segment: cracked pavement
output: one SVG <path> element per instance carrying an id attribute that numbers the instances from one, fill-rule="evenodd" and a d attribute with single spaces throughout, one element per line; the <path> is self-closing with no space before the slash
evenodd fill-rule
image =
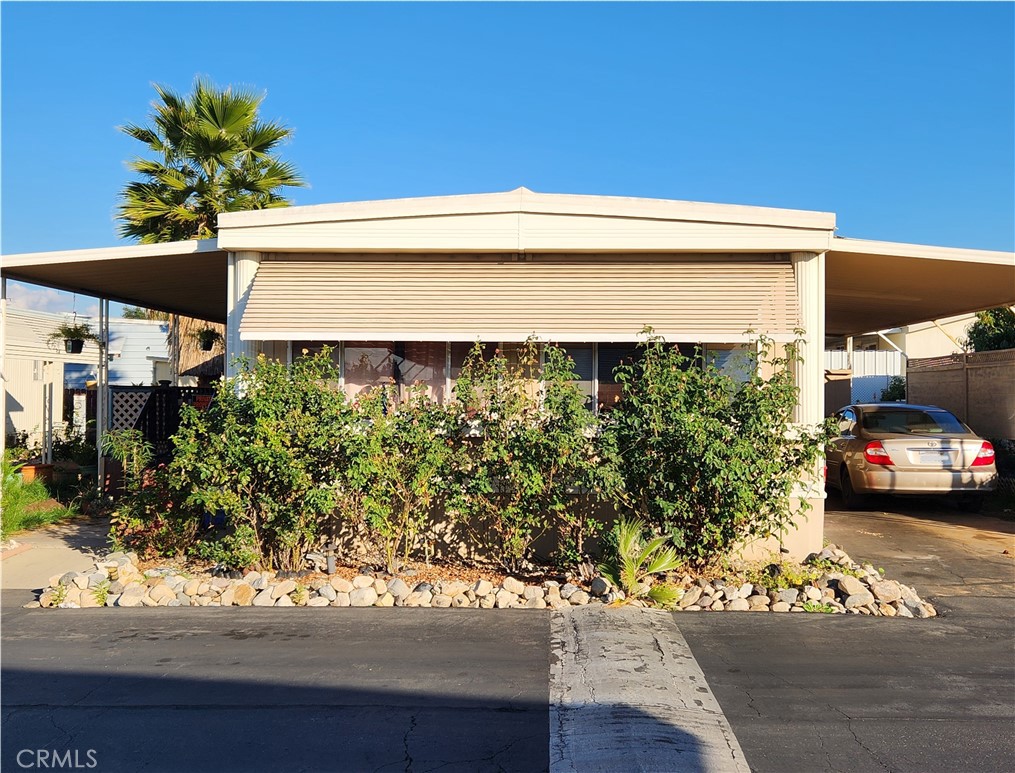
<path id="1" fill-rule="evenodd" d="M 890 511 L 842 512 L 830 498 L 825 527 L 827 540 L 843 546 L 851 556 L 884 568 L 887 576 L 913 586 L 939 610 L 939 617 L 926 620 L 877 619 L 810 614 L 674 615 L 675 622 L 696 656 L 754 771 L 961 772 L 1015 770 L 1015 524 L 993 517 L 964 514 L 933 500 L 887 500 L 877 503 Z"/>

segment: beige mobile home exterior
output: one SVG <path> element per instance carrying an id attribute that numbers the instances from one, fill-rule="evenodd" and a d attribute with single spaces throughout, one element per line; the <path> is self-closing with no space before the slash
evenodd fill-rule
<path id="1" fill-rule="evenodd" d="M 1015 258 L 1012 254 L 837 238 L 833 213 L 664 200 L 537 193 L 521 188 L 503 193 L 346 203 L 222 214 L 216 240 L 5 257 L 3 276 L 96 294 L 102 297 L 226 323 L 226 361 L 262 354 L 283 360 L 320 345 L 333 345 L 344 372 L 344 387 L 352 392 L 380 378 L 427 382 L 436 397 L 448 393 L 465 347 L 477 340 L 509 346 L 531 337 L 563 345 L 575 358 L 595 404 L 616 397 L 609 377 L 618 356 L 632 347 L 646 324 L 672 342 L 700 345 L 721 355 L 761 334 L 781 342 L 803 338 L 797 421 L 810 425 L 823 419 L 825 336 L 856 334 L 1015 302 Z M 813 506 L 781 543 L 799 557 L 822 546 L 823 496 L 819 474 L 805 477 L 795 495 Z M 875 267 L 880 278 L 875 287 L 869 280 Z"/>

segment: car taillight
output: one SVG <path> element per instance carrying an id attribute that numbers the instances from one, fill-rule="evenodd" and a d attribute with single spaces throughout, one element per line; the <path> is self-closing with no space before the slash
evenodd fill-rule
<path id="1" fill-rule="evenodd" d="M 995 462 L 995 450 L 990 442 L 984 441 L 971 466 L 984 466 L 992 464 Z"/>
<path id="2" fill-rule="evenodd" d="M 864 457 L 868 463 L 879 465 L 892 465 L 893 463 L 887 451 L 883 446 L 881 441 L 872 441 L 867 444 L 864 449 Z"/>

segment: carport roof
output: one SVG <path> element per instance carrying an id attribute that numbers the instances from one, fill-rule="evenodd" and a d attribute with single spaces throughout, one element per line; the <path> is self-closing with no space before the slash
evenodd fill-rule
<path id="1" fill-rule="evenodd" d="M 695 252 L 734 253 L 826 251 L 826 334 L 835 335 L 860 334 L 1015 303 L 1015 253 L 1007 253 L 834 237 L 834 215 L 830 213 L 635 198 L 541 194 L 523 188 L 503 193 L 321 205 L 223 215 L 219 239 L 3 256 L 3 277 L 220 322 L 226 320 L 227 250 L 257 249 L 263 252 L 434 252 L 554 252 L 630 254 Z"/>

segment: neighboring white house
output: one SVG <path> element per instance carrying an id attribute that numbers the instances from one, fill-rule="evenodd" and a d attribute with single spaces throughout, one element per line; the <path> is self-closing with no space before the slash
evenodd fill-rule
<path id="1" fill-rule="evenodd" d="M 830 371 L 850 370 L 852 374 L 851 402 L 867 402 L 879 400 L 882 392 L 889 384 L 893 376 L 906 377 L 908 360 L 922 358 L 943 357 L 962 352 L 968 329 L 975 320 L 975 313 L 966 313 L 863 334 L 826 343 L 826 369 Z"/>
<path id="2" fill-rule="evenodd" d="M 61 341 L 50 341 L 50 336 L 61 323 L 71 320 L 72 314 L 57 314 L 8 306 L 5 316 L 3 375 L 5 391 L 4 418 L 4 434 L 27 433 L 29 445 L 41 445 L 46 432 L 61 426 L 70 411 L 65 401 L 71 398 L 68 390 L 84 390 L 95 378 L 99 354 L 96 344 L 87 340 L 80 354 L 66 354 Z M 166 323 L 143 320 L 116 319 L 110 321 L 110 385 L 151 384 L 161 375 L 155 371 L 160 361 L 167 362 Z M 84 403 L 82 399 L 74 408 L 75 423 L 81 426 L 84 420 Z M 94 320 L 78 315 L 75 321 L 92 323 L 93 330 L 97 327 Z"/>

